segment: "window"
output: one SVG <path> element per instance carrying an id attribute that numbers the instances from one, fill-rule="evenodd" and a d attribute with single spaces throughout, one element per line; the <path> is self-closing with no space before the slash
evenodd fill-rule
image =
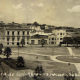
<path id="1" fill-rule="evenodd" d="M 19 35 L 20 31 L 19 30 L 17 34 Z"/>
<path id="2" fill-rule="evenodd" d="M 56 34 L 59 35 L 59 33 Z"/>
<path id="3" fill-rule="evenodd" d="M 23 36 L 25 33 L 25 31 L 23 31 Z"/>
<path id="4" fill-rule="evenodd" d="M 59 39 L 62 40 L 62 38 Z"/>
<path id="5" fill-rule="evenodd" d="M 29 41 L 29 38 L 27 38 L 27 41 Z"/>
<path id="6" fill-rule="evenodd" d="M 54 42 L 51 42 L 51 44 L 54 44 Z"/>
<path id="7" fill-rule="evenodd" d="M 9 31 L 7 31 L 7 35 L 9 35 Z"/>
<path id="8" fill-rule="evenodd" d="M 29 42 L 26 43 L 29 44 Z"/>
<path id="9" fill-rule="evenodd" d="M 56 39 L 59 40 L 59 38 Z"/>
<path id="10" fill-rule="evenodd" d="M 50 45 L 50 42 L 49 43 Z"/>
<path id="11" fill-rule="evenodd" d="M 22 39 L 25 39 L 25 36 L 22 36 Z"/>
<path id="12" fill-rule="evenodd" d="M 4 40 L 6 38 L 3 37 L 2 39 Z"/>
<path id="13" fill-rule="evenodd" d="M 6 44 L 9 45 L 9 42 Z"/>
<path id="14" fill-rule="evenodd" d="M 59 34 L 62 35 L 62 33 Z"/>
<path id="15" fill-rule="evenodd" d="M 47 40 L 45 40 L 45 44 L 47 44 Z"/>
<path id="16" fill-rule="evenodd" d="M 27 31 L 27 35 L 29 35 L 29 31 Z"/>
<path id="17" fill-rule="evenodd" d="M 14 42 L 12 42 L 12 45 L 14 45 Z"/>
<path id="18" fill-rule="evenodd" d="M 13 42 L 15 38 L 12 38 L 12 40 Z"/>
<path id="19" fill-rule="evenodd" d="M 14 31 L 12 31 L 12 35 L 14 35 Z"/>
<path id="20" fill-rule="evenodd" d="M 33 40 L 31 40 L 31 44 L 34 44 L 36 42 Z"/>
<path id="21" fill-rule="evenodd" d="M 54 40 L 54 38 L 51 39 Z"/>
<path id="22" fill-rule="evenodd" d="M 50 41 L 50 38 L 49 39 Z"/>
<path id="23" fill-rule="evenodd" d="M 18 42 L 20 38 L 18 36 L 17 40 Z"/>
<path id="24" fill-rule="evenodd" d="M 41 44 L 41 40 L 38 40 L 38 44 Z"/>
<path id="25" fill-rule="evenodd" d="M 9 38 L 7 38 L 7 41 L 9 41 Z"/>

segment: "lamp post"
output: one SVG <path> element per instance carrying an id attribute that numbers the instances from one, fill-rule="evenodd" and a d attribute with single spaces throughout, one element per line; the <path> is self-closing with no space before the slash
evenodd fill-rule
<path id="1" fill-rule="evenodd" d="M 17 43 L 18 47 L 18 58 L 19 56 L 19 42 Z"/>

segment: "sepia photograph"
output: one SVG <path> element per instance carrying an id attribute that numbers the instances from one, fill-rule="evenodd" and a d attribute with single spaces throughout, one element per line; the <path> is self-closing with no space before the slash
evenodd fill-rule
<path id="1" fill-rule="evenodd" d="M 0 0 L 0 80 L 80 80 L 80 0 Z"/>

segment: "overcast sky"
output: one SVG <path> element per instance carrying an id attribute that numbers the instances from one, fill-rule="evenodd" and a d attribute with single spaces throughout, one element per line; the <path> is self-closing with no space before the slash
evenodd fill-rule
<path id="1" fill-rule="evenodd" d="M 57 26 L 63 26 L 76 27 L 80 27 L 80 0 L 0 0 L 0 21 L 4 21 L 6 23 L 14 22 L 19 23 L 32 23 L 36 21 L 41 24 L 47 24 Z"/>

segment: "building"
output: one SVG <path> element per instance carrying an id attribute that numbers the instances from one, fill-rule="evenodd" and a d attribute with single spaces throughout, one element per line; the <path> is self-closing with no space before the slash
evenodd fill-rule
<path id="1" fill-rule="evenodd" d="M 18 27 L 14 27 L 10 28 L 6 28 L 5 33 L 5 46 L 17 46 L 17 44 L 21 42 L 22 39 L 26 40 L 25 41 L 25 46 L 29 44 L 30 33 L 30 29 L 25 27 L 20 27 L 22 28 Z"/>
<path id="2" fill-rule="evenodd" d="M 45 41 L 46 46 L 48 43 L 48 35 L 46 34 L 36 34 L 32 36 L 31 35 L 29 42 L 30 40 L 30 44 L 35 45 L 33 44 L 40 45 L 41 43 L 41 39 L 44 39 Z"/>
<path id="3" fill-rule="evenodd" d="M 52 33 L 54 34 L 53 37 L 54 39 L 55 37 L 55 41 L 54 44 L 59 45 L 61 41 L 62 42 L 63 42 L 63 38 L 64 38 L 66 34 L 66 30 L 62 29 L 55 29 L 57 30 L 53 30 Z"/>
<path id="4" fill-rule="evenodd" d="M 56 45 L 56 37 L 55 33 L 51 33 L 53 34 L 49 34 L 48 37 L 48 44 L 51 45 Z"/>

